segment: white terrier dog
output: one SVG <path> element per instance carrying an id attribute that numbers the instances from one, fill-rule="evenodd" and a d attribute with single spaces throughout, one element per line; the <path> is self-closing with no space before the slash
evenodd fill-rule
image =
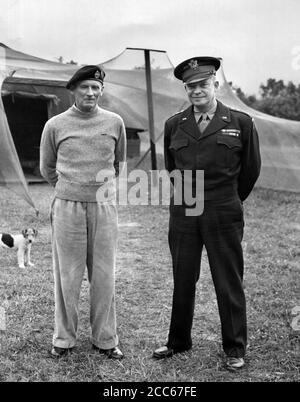
<path id="1" fill-rule="evenodd" d="M 32 228 L 28 228 L 23 230 L 21 234 L 12 235 L 5 233 L 0 234 L 0 246 L 7 248 L 16 248 L 17 250 L 18 264 L 20 268 L 25 268 L 25 265 L 34 266 L 30 259 L 31 247 L 37 236 L 38 232 L 37 230 Z"/>

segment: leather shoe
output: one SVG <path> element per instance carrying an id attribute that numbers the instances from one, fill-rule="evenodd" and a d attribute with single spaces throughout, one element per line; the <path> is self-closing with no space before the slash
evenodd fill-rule
<path id="1" fill-rule="evenodd" d="M 226 366 L 227 369 L 233 371 L 235 371 L 241 369 L 245 364 L 245 362 L 243 358 L 229 357 L 227 357 Z"/>
<path id="2" fill-rule="evenodd" d="M 156 359 L 162 359 L 172 357 L 176 352 L 173 350 L 175 349 L 170 348 L 167 346 L 162 346 L 154 351 L 152 357 Z"/>
<path id="3" fill-rule="evenodd" d="M 97 350 L 100 354 L 103 354 L 107 356 L 108 358 L 113 359 L 119 360 L 123 359 L 124 355 L 117 345 L 116 346 L 110 349 L 103 349 L 96 347 L 98 346 L 93 345 L 93 349 Z"/>
<path id="4" fill-rule="evenodd" d="M 67 355 L 71 352 L 73 348 L 62 348 L 53 346 L 53 347 L 50 353 L 52 357 L 59 358 L 60 358 Z"/>

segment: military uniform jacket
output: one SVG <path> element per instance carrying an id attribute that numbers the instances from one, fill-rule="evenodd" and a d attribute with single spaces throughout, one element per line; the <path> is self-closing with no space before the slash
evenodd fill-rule
<path id="1" fill-rule="evenodd" d="M 233 194 L 237 192 L 242 202 L 248 197 L 260 173 L 261 162 L 258 135 L 252 119 L 248 114 L 227 107 L 218 101 L 216 112 L 210 123 L 201 134 L 195 120 L 192 106 L 168 119 L 165 124 L 164 139 L 165 167 L 170 172 L 175 169 L 184 170 L 204 170 L 204 195 L 206 199 L 213 199 L 222 196 L 222 188 L 226 194 L 228 190 Z"/>

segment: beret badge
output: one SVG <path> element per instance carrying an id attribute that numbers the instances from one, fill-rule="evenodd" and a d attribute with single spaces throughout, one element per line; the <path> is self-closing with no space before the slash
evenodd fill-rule
<path id="1" fill-rule="evenodd" d="M 76 83 L 86 80 L 99 80 L 102 84 L 105 76 L 105 72 L 100 66 L 96 65 L 85 65 L 75 72 L 74 74 L 66 84 L 66 88 L 72 90 Z"/>

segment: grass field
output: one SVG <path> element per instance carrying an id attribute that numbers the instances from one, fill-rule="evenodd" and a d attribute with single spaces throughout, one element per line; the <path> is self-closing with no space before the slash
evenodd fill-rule
<path id="1" fill-rule="evenodd" d="M 171 308 L 172 286 L 171 263 L 167 242 L 168 210 L 166 206 L 137 206 L 119 207 L 119 219 L 120 229 L 116 281 L 116 294 L 118 325 L 121 346 L 126 358 L 120 362 L 111 361 L 91 350 L 89 324 L 88 283 L 86 277 L 83 283 L 80 304 L 80 324 L 77 347 L 71 355 L 57 362 L 49 357 L 53 327 L 53 285 L 49 220 L 48 212 L 52 191 L 47 184 L 30 185 L 30 191 L 40 211 L 40 219 L 36 221 L 34 214 L 24 201 L 5 189 L 1 188 L 0 197 L 0 232 L 18 232 L 21 228 L 34 225 L 38 227 L 39 236 L 32 249 L 32 259 L 36 265 L 25 270 L 17 269 L 15 252 L 0 248 L 0 306 L 6 310 L 6 330 L 0 331 L 0 381 L 56 381 L 200 381 L 299 381 L 300 357 L 300 331 L 291 327 L 293 308 L 300 305 L 300 242 L 299 195 L 260 189 L 255 190 L 245 204 L 245 217 L 246 223 L 244 239 L 245 259 L 245 288 L 248 309 L 249 343 L 246 360 L 248 365 L 238 373 L 230 373 L 224 369 L 220 340 L 220 327 L 215 297 L 206 256 L 204 255 L 197 295 L 193 332 L 193 350 L 164 361 L 155 361 L 151 359 L 152 350 L 164 342 L 168 331 Z"/>

